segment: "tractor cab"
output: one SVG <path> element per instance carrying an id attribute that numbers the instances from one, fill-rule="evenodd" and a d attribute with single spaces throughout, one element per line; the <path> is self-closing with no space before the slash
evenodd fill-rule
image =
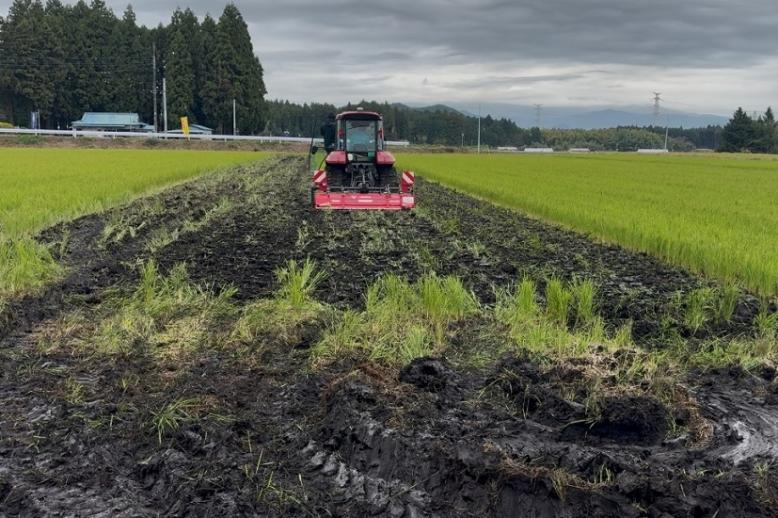
<path id="1" fill-rule="evenodd" d="M 312 200 L 314 207 L 353 210 L 369 209 L 378 210 L 389 210 L 412 209 L 416 203 L 413 193 L 414 173 L 407 170 L 399 175 L 395 168 L 395 157 L 385 149 L 383 119 L 379 113 L 365 111 L 360 108 L 354 111 L 347 111 L 336 115 L 336 136 L 335 149 L 326 156 L 324 169 L 318 169 L 313 173 Z"/>
<path id="2" fill-rule="evenodd" d="M 372 159 L 378 151 L 383 151 L 383 120 L 379 114 L 372 112 L 357 111 L 342 113 L 336 117 L 337 139 L 337 149 L 360 156 Z"/>

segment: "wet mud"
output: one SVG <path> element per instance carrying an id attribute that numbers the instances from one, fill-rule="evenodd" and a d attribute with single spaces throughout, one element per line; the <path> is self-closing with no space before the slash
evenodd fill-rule
<path id="1" fill-rule="evenodd" d="M 300 158 L 284 157 L 213 178 L 188 183 L 105 214 L 93 215 L 47 230 L 39 239 L 58 245 L 69 274 L 43 292 L 12 303 L 0 323 L 0 516 L 385 516 L 389 517 L 512 516 L 564 517 L 777 516 L 778 394 L 774 369 L 757 376 L 733 370 L 701 374 L 675 388 L 694 400 L 695 413 L 686 414 L 645 393 L 612 391 L 592 408 L 592 391 L 580 365 L 552 367 L 514 353 L 481 368 L 464 367 L 444 357 L 421 358 L 395 370 L 348 358 L 322 369 L 310 369 L 307 337 L 300 344 L 270 343 L 250 359 L 232 349 L 205 349 L 186 361 L 161 361 L 150 353 L 106 358 L 65 348 L 41 348 L 40 337 L 65 313 L 99 307 L 109 291 L 135 282 L 139 262 L 153 257 L 164 270 L 184 261 L 195 282 L 235 287 L 241 303 L 269 296 L 276 287 L 273 272 L 289 259 L 314 258 L 327 275 L 315 296 L 340 308 L 360 308 L 367 285 L 389 271 L 414 279 L 429 271 L 461 276 L 484 304 L 494 301 L 494 286 L 508 286 L 524 273 L 541 279 L 552 274 L 569 280 L 585 272 L 601 286 L 599 307 L 611 327 L 632 319 L 636 338 L 653 347 L 663 336 L 656 323 L 676 294 L 706 285 L 700 278 L 646 256 L 619 249 L 422 182 L 418 191 L 421 210 L 411 214 L 313 212 L 307 207 L 307 180 Z M 755 300 L 744 294 L 734 323 L 705 330 L 711 336 L 734 334 L 751 329 Z M 199 401 L 163 437 L 153 425 L 172 401 Z M 477 340 L 477 332 L 458 340 Z"/>

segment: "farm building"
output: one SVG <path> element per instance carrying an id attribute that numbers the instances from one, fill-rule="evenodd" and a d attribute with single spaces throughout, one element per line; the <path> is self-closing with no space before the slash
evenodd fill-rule
<path id="1" fill-rule="evenodd" d="M 196 124 L 189 124 L 189 133 L 192 135 L 213 135 L 213 129 L 202 125 Z M 170 130 L 166 133 L 175 134 L 181 134 L 184 132 L 180 129 L 176 129 L 174 130 Z"/>
<path id="2" fill-rule="evenodd" d="M 81 119 L 72 123 L 72 128 L 76 130 L 109 131 L 140 132 L 150 133 L 154 132 L 154 126 L 141 122 L 138 113 L 89 112 L 85 112 Z"/>

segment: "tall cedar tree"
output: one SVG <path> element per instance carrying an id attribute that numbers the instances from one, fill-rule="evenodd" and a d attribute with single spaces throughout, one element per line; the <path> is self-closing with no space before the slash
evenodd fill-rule
<path id="1" fill-rule="evenodd" d="M 215 50 L 215 63 L 208 63 L 215 66 L 217 71 L 214 106 L 220 128 L 226 133 L 232 129 L 233 111 L 233 99 L 237 106 L 237 125 L 238 133 L 254 133 L 262 131 L 266 120 L 264 102 L 265 88 L 261 64 L 254 54 L 247 26 L 240 13 L 234 4 L 228 4 L 218 22 Z"/>
<path id="2" fill-rule="evenodd" d="M 177 8 L 167 30 L 169 38 L 165 63 L 165 74 L 167 85 L 168 112 L 170 117 L 170 128 L 179 128 L 179 117 L 188 116 L 194 123 L 195 95 L 195 68 L 192 43 L 199 28 L 197 19 L 190 10 L 183 12 Z"/>

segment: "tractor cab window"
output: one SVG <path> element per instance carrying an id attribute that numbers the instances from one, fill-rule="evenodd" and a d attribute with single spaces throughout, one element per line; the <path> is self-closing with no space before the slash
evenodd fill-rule
<path id="1" fill-rule="evenodd" d="M 371 153 L 376 151 L 377 147 L 376 141 L 377 135 L 377 121 L 373 120 L 345 120 L 345 127 L 346 151 L 351 152 L 356 152 Z"/>

